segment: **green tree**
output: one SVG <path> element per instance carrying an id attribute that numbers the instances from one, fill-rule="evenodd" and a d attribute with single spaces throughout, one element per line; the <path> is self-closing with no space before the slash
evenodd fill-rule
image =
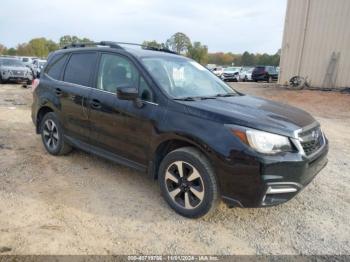
<path id="1" fill-rule="evenodd" d="M 28 50 L 28 55 L 32 55 L 40 57 L 47 57 L 49 53 L 58 49 L 58 45 L 51 40 L 49 40 L 45 38 L 35 38 L 31 40 L 30 40 L 28 44 L 29 45 Z M 29 51 L 32 50 L 32 52 Z"/>
<path id="2" fill-rule="evenodd" d="M 75 43 L 86 43 L 93 42 L 93 41 L 89 39 L 84 37 L 85 38 L 80 38 L 76 36 L 66 35 L 61 37 L 60 36 L 59 42 L 59 46 L 62 47 L 63 47 L 70 44 Z"/>
<path id="3" fill-rule="evenodd" d="M 4 45 L 0 44 L 0 55 L 2 55 L 6 54 L 7 50 L 7 49 Z"/>
<path id="4" fill-rule="evenodd" d="M 21 43 L 23 44 L 18 44 L 17 46 L 16 55 L 25 56 L 34 56 L 34 52 L 31 45 L 27 43 Z"/>
<path id="5" fill-rule="evenodd" d="M 255 55 L 250 53 L 246 51 L 246 52 L 243 53 L 241 57 L 240 65 L 243 66 L 252 66 L 256 64 L 256 62 Z"/>
<path id="6" fill-rule="evenodd" d="M 234 63 L 236 56 L 235 54 L 229 53 L 218 52 L 216 53 L 209 53 L 208 56 L 208 63 L 212 64 L 223 65 L 232 65 L 232 63 Z"/>
<path id="7" fill-rule="evenodd" d="M 12 56 L 16 55 L 17 51 L 15 48 L 9 48 L 6 53 L 8 55 Z"/>
<path id="8" fill-rule="evenodd" d="M 142 44 L 143 47 L 148 47 L 153 48 L 162 49 L 166 48 L 166 45 L 163 43 L 159 43 L 155 40 L 151 40 L 153 41 L 144 41 Z"/>
<path id="9" fill-rule="evenodd" d="M 195 60 L 199 63 L 204 64 L 206 64 L 208 60 L 208 49 L 206 45 L 203 45 L 199 42 L 194 42 L 192 46 L 192 44 L 188 46 L 187 56 Z"/>
<path id="10" fill-rule="evenodd" d="M 186 53 L 186 52 L 191 44 L 191 42 L 189 37 L 183 33 L 179 32 L 177 32 L 169 38 L 166 42 L 166 46 L 170 49 L 180 54 L 182 53 Z"/>

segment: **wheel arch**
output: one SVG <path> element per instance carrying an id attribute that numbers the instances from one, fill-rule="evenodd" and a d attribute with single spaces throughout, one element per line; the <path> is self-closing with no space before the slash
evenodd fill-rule
<path id="1" fill-rule="evenodd" d="M 155 146 L 152 154 L 150 163 L 149 168 L 149 174 L 152 178 L 156 180 L 158 177 L 159 166 L 161 162 L 168 153 L 177 149 L 184 147 L 193 147 L 195 148 L 205 155 L 209 160 L 210 162 L 210 158 L 209 156 L 210 152 L 209 148 L 205 145 L 202 145 L 190 139 L 181 137 L 171 137 L 173 138 L 168 138 L 161 141 Z"/>
<path id="2" fill-rule="evenodd" d="M 43 118 L 46 114 L 50 112 L 54 112 L 54 111 L 50 106 L 46 105 L 42 106 L 38 111 L 36 117 L 36 133 L 39 134 L 40 132 L 40 123 Z"/>

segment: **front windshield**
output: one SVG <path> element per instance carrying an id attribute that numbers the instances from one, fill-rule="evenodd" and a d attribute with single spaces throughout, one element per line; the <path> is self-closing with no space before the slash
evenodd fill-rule
<path id="1" fill-rule="evenodd" d="M 237 94 L 234 90 L 227 85 L 207 69 L 196 62 L 188 59 L 177 57 L 153 57 L 151 58 L 144 58 L 142 59 L 145 66 L 150 73 L 164 91 L 172 97 L 179 99 L 189 97 L 214 97 L 220 95 L 233 95 Z"/>
<path id="2" fill-rule="evenodd" d="M 20 61 L 16 59 L 0 59 L 0 65 L 9 66 L 20 67 L 24 67 L 25 65 Z"/>

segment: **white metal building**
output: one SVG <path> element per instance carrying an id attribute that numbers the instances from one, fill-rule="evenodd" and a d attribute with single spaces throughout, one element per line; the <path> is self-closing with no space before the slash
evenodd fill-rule
<path id="1" fill-rule="evenodd" d="M 307 81 L 314 87 L 333 87 L 337 88 L 350 87 L 350 0 L 288 0 L 285 22 L 280 65 L 280 71 L 279 84 L 287 84 L 290 78 L 297 75 L 307 77 Z"/>

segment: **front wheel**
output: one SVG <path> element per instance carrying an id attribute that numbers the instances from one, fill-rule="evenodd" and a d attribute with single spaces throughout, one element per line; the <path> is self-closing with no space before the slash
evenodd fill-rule
<path id="1" fill-rule="evenodd" d="M 169 206 L 181 215 L 190 218 L 197 218 L 209 214 L 216 209 L 219 201 L 219 192 L 216 177 L 212 167 L 208 159 L 198 150 L 192 147 L 184 147 L 170 152 L 163 160 L 160 165 L 158 178 L 162 194 Z"/>

